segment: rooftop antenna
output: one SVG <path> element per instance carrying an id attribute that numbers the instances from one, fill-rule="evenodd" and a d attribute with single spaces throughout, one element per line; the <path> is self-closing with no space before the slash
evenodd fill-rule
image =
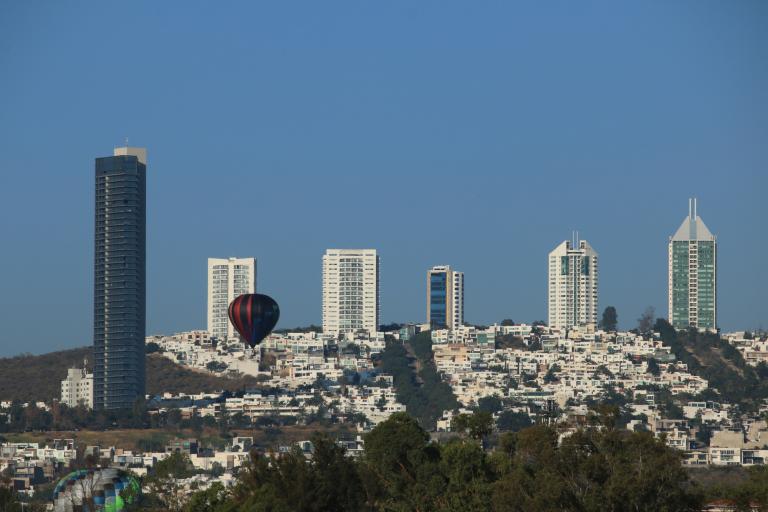
<path id="1" fill-rule="evenodd" d="M 697 200 L 694 196 L 693 201 L 693 215 L 694 221 L 697 217 Z"/>
<path id="2" fill-rule="evenodd" d="M 129 138 L 127 137 L 125 137 L 125 146 L 128 147 L 129 147 Z"/>
<path id="3" fill-rule="evenodd" d="M 692 198 L 689 198 L 689 218 L 692 218 L 693 212 L 692 202 L 693 202 Z"/>

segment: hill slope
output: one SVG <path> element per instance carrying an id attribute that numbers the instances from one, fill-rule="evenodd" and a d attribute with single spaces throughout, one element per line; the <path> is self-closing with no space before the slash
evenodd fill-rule
<path id="1" fill-rule="evenodd" d="M 390 341 L 381 356 L 380 368 L 386 373 L 392 375 L 397 392 L 398 401 L 406 405 L 407 412 L 416 418 L 426 429 L 434 429 L 437 420 L 445 410 L 453 410 L 459 405 L 449 385 L 442 381 L 435 368 L 430 331 L 413 336 L 410 341 L 403 343 Z"/>
<path id="2" fill-rule="evenodd" d="M 704 398 L 718 401 L 723 400 L 737 404 L 744 410 L 756 410 L 763 399 L 768 398 L 768 368 L 764 365 L 753 367 L 746 364 L 740 352 L 715 333 L 701 333 L 693 330 L 685 331 L 676 331 L 666 320 L 659 319 L 654 329 L 659 332 L 665 344 L 669 345 L 677 358 L 688 365 L 689 370 L 693 373 L 707 379 L 711 389 L 705 393 Z"/>
<path id="3" fill-rule="evenodd" d="M 68 367 L 82 366 L 84 359 L 89 359 L 89 369 L 93 358 L 91 347 L 84 347 L 40 355 L 24 355 L 8 358 L 0 358 L 0 400 L 49 401 L 53 398 L 60 398 L 61 381 L 66 377 Z M 257 386 L 257 381 L 254 377 L 248 376 L 236 379 L 220 377 L 183 367 L 157 354 L 147 355 L 147 392 L 152 395 L 164 392 L 181 393 L 195 393 L 220 390 L 235 390 Z"/>

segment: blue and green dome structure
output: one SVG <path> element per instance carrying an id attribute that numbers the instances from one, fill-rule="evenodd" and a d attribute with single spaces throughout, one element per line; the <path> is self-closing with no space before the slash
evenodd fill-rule
<path id="1" fill-rule="evenodd" d="M 115 468 L 104 468 L 106 469 L 77 470 L 68 474 L 59 481 L 53 491 L 53 512 L 116 512 L 121 511 L 139 499 L 141 491 L 140 483 L 134 476 L 122 470 Z"/>

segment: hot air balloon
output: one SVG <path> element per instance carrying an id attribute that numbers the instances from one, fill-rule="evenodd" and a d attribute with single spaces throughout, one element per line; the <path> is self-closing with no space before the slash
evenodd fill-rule
<path id="1" fill-rule="evenodd" d="M 274 328 L 279 318 L 279 306 L 271 297 L 261 294 L 244 294 L 234 299 L 229 306 L 228 315 L 232 324 L 249 346 L 253 347 L 261 342 Z"/>
<path id="2" fill-rule="evenodd" d="M 120 512 L 138 500 L 142 489 L 137 479 L 124 471 L 112 468 L 97 470 L 78 470 L 68 474 L 58 482 L 53 492 L 53 512 L 71 512 L 78 511 L 101 512 Z"/>

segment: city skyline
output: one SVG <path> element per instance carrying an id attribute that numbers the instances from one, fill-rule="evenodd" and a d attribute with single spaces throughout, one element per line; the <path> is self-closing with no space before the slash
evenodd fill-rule
<path id="1" fill-rule="evenodd" d="M 252 281 L 248 281 L 247 289 L 240 289 L 240 293 L 250 293 L 255 292 L 256 274 L 256 264 L 257 258 L 238 258 L 231 257 L 227 258 L 208 258 L 208 293 L 209 301 L 206 307 L 209 320 L 210 318 L 211 306 L 210 299 L 212 291 L 211 284 L 211 272 L 217 263 L 225 263 L 231 266 L 237 263 L 247 262 L 252 268 L 248 271 L 252 277 Z M 676 232 L 674 236 L 669 237 L 669 247 L 671 252 L 672 242 L 681 236 L 682 230 L 690 231 L 688 224 L 691 218 L 696 225 L 702 225 L 704 233 L 702 236 L 714 238 L 698 216 L 696 214 L 696 199 L 689 199 L 689 215 L 685 220 L 681 226 Z M 587 242 L 576 238 L 578 249 L 574 251 L 572 248 L 572 242 L 567 240 L 563 242 L 549 254 L 550 268 L 551 270 L 551 258 L 558 250 L 565 246 L 569 254 L 572 253 L 581 253 L 586 250 L 590 256 L 597 258 L 597 254 Z M 333 253 L 337 256 L 342 253 L 351 251 L 357 256 L 359 252 L 367 252 L 372 251 L 376 259 L 376 271 L 378 274 L 378 255 L 376 249 L 365 249 L 361 250 L 355 249 L 326 249 L 324 259 L 329 253 Z M 137 157 L 146 161 L 146 150 L 142 148 L 122 147 L 115 147 L 115 156 L 122 155 L 131 155 L 139 150 L 142 154 Z M 589 315 L 597 322 L 597 318 L 599 314 L 608 304 L 601 304 L 595 301 L 598 306 L 590 306 L 590 311 Z M 578 325 L 579 323 L 566 324 L 560 325 L 560 323 L 552 322 L 552 315 L 550 314 L 547 319 L 548 323 L 555 328 L 566 328 Z M 672 322 L 672 315 L 667 311 L 657 311 L 657 317 L 662 318 L 668 318 Z M 428 277 L 434 271 L 446 268 L 450 269 L 450 266 L 433 266 L 428 272 Z M 464 280 L 463 276 L 464 272 L 453 272 L 461 275 L 460 282 L 462 286 L 461 299 L 462 297 L 462 313 L 464 308 L 463 303 L 463 284 Z M 377 315 L 379 319 L 381 306 L 378 302 L 376 306 Z M 234 297 L 240 294 L 234 292 L 227 294 Z M 522 319 L 523 323 L 534 321 L 531 319 Z M 416 319 L 411 321 L 418 324 L 420 321 Z M 210 319 L 207 324 L 209 332 L 210 330 Z M 292 326 L 281 325 L 280 327 L 283 328 Z M 597 262 L 595 261 L 593 266 L 597 267 Z M 671 306 L 672 300 L 670 296 L 669 301 Z M 429 301 L 426 309 L 429 311 Z M 494 321 L 501 321 L 500 317 Z M 337 332 L 332 329 L 328 332 Z M 307 322 L 306 325 L 308 325 L 313 322 Z M 586 325 L 582 321 L 580 325 Z M 694 206 L 690 207 L 691 201 Z M 377 276 L 377 287 L 379 286 Z M 297 323 L 296 327 L 301 326 Z M 670 290 L 672 289 L 670 281 Z M 379 323 L 385 323 L 380 320 Z M 230 326 L 229 330 L 232 330 Z M 576 233 L 574 236 L 577 237 Z"/>
<path id="2" fill-rule="evenodd" d="M 0 225 L 2 282 L 0 354 L 37 353 L 89 344 L 92 337 L 92 158 L 125 138 L 149 148 L 147 259 L 147 332 L 166 333 L 206 327 L 205 260 L 212 255 L 253 255 L 259 258 L 259 287 L 281 303 L 281 327 L 321 323 L 319 256 L 329 247 L 376 247 L 381 255 L 381 323 L 425 320 L 424 270 L 445 261 L 467 273 L 465 320 L 482 325 L 507 317 L 519 322 L 547 319 L 545 254 L 567 233 L 578 228 L 601 253 L 600 306 L 615 305 L 621 328 L 631 328 L 648 305 L 667 315 L 667 239 L 685 213 L 685 200 L 695 195 L 706 208 L 707 226 L 718 235 L 718 322 L 724 330 L 768 328 L 762 290 L 768 289 L 763 261 L 768 241 L 753 234 L 766 223 L 763 194 L 768 187 L 768 72 L 766 62 L 768 7 L 762 4 L 646 4 L 619 8 L 607 3 L 560 9 L 541 5 L 480 6 L 470 11 L 449 1 L 440 8 L 395 4 L 340 9 L 341 17 L 315 4 L 299 19 L 286 5 L 239 5 L 237 17 L 202 5 L 188 6 L 181 24 L 172 5 L 139 5 L 127 12 L 114 5 L 49 6 L 44 10 L 20 2 L 3 6 L 0 18 L 0 95 L 4 122 L 0 124 Z M 141 73 L 128 73 L 104 87 L 103 68 L 119 54 L 141 63 Z M 102 115 L 119 105 L 119 116 Z M 32 273 L 16 271 L 21 261 Z M 46 310 L 47 323 L 35 321 Z"/>
<path id="3" fill-rule="evenodd" d="M 4 512 L 128 510 L 234 512 L 257 510 L 346 511 L 699 510 L 768 509 L 768 236 L 768 1 L 530 2 L 355 2 L 111 2 L 40 2 L 0 1 L 0 508 Z"/>

